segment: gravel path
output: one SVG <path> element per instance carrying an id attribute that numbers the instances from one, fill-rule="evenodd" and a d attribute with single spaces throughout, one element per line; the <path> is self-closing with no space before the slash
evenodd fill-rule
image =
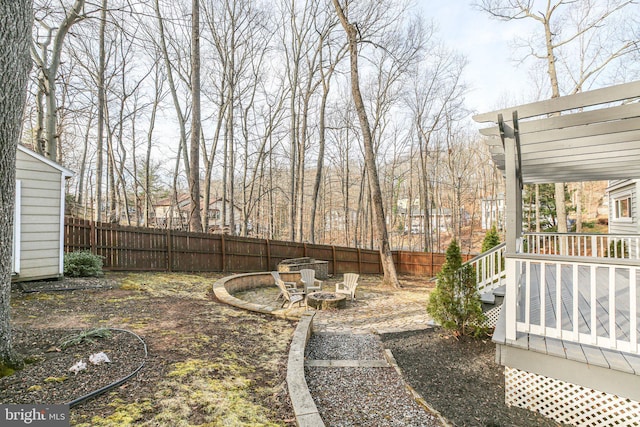
<path id="1" fill-rule="evenodd" d="M 329 360 L 354 361 L 354 366 L 342 367 L 326 367 L 306 366 L 305 373 L 307 384 L 322 418 L 327 426 L 336 427 L 359 426 L 442 426 L 436 416 L 417 403 L 405 386 L 404 382 L 392 366 L 372 368 L 356 366 L 358 361 L 384 360 L 384 351 L 378 336 L 371 334 L 346 334 L 326 333 L 312 335 L 306 350 L 306 361 Z"/>
<path id="2" fill-rule="evenodd" d="M 346 334 L 323 333 L 312 335 L 306 349 L 306 358 L 310 360 L 379 360 L 384 359 L 383 351 L 380 339 L 375 334 Z"/>

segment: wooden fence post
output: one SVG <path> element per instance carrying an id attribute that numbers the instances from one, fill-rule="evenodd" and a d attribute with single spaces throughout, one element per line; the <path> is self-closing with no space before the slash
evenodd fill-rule
<path id="1" fill-rule="evenodd" d="M 333 274 L 335 275 L 337 274 L 336 255 L 336 249 L 334 245 L 332 245 L 332 256 Z"/>
<path id="2" fill-rule="evenodd" d="M 270 243 L 269 239 L 265 239 L 266 244 L 267 262 L 267 270 L 271 270 L 271 252 Z"/>
<path id="3" fill-rule="evenodd" d="M 361 256 L 361 250 L 358 246 L 357 250 L 358 268 L 358 273 L 361 274 L 362 274 Z"/>
<path id="4" fill-rule="evenodd" d="M 431 274 L 429 275 L 434 276 L 435 274 L 434 269 L 435 271 L 434 262 L 434 253 L 432 252 L 430 253 L 431 257 Z"/>
<path id="5" fill-rule="evenodd" d="M 167 243 L 167 270 L 172 273 L 173 267 L 173 251 L 172 238 L 171 229 L 169 228 L 168 227 L 166 235 Z"/>
<path id="6" fill-rule="evenodd" d="M 96 228 L 95 223 L 94 221 L 90 221 L 90 228 L 89 245 L 91 253 L 96 254 L 97 254 L 96 241 L 97 243 Z"/>
<path id="7" fill-rule="evenodd" d="M 221 242 L 222 262 L 222 272 L 226 274 L 227 269 L 226 260 L 226 243 L 224 235 L 225 234 L 221 234 Z"/>

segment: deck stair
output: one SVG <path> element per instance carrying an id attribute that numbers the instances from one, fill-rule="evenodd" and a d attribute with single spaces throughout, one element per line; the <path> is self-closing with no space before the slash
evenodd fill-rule
<path id="1" fill-rule="evenodd" d="M 505 244 L 503 243 L 481 254 L 466 262 L 465 264 L 473 266 L 476 276 L 477 287 L 480 297 L 483 311 L 487 318 L 486 326 L 491 327 L 495 327 L 504 299 L 506 287 L 506 282 L 504 258 Z"/>
<path id="2" fill-rule="evenodd" d="M 504 300 L 506 288 L 504 285 L 484 293 L 480 295 L 483 312 L 487 318 L 486 325 L 491 328 L 495 328 L 499 317 Z"/>

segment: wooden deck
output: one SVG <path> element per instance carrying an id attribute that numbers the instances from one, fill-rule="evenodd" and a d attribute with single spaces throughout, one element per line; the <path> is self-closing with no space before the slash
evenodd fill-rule
<path id="1" fill-rule="evenodd" d="M 577 276 L 579 297 L 577 311 L 573 308 L 573 275 L 561 271 L 560 305 L 558 304 L 557 279 L 558 264 L 544 264 L 544 278 L 541 264 L 532 264 L 530 271 L 530 284 L 528 297 L 524 285 L 519 286 L 516 316 L 518 321 L 537 326 L 548 325 L 556 326 L 559 311 L 562 331 L 568 334 L 574 331 L 574 321 L 580 334 L 591 334 L 591 324 L 596 324 L 596 336 L 609 336 L 609 331 L 614 323 L 616 339 L 630 340 L 630 314 L 629 269 L 616 269 L 615 318 L 610 320 L 609 281 L 608 269 L 595 268 L 596 318 L 591 320 L 593 314 L 590 308 L 592 287 L 592 270 L 586 266 L 579 268 Z M 640 375 L 640 356 L 591 345 L 580 344 L 566 339 L 547 337 L 530 333 L 518 332 L 515 340 L 506 340 L 505 335 L 504 313 L 503 312 L 494 332 L 494 342 L 615 370 Z M 637 313 L 635 329 L 639 332 L 635 335 L 640 341 L 640 313 Z M 544 293 L 544 310 L 540 310 L 541 302 L 541 288 Z M 570 269 L 571 266 L 561 264 L 560 269 Z M 640 272 L 638 270 L 636 284 L 640 284 Z M 529 318 L 525 317 L 528 298 Z M 636 310 L 640 312 L 640 304 L 636 304 Z"/>

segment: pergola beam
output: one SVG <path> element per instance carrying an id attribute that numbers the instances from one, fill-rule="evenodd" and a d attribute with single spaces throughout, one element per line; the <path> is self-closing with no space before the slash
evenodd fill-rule
<path id="1" fill-rule="evenodd" d="M 508 117 L 514 109 L 517 109 L 521 120 L 527 118 L 548 115 L 569 110 L 582 109 L 596 105 L 622 101 L 636 98 L 640 98 L 640 81 L 628 83 L 594 90 L 537 102 L 522 105 L 512 109 L 504 109 L 476 115 L 472 118 L 477 122 L 483 123 L 490 122 L 495 122 L 498 114 Z"/>

